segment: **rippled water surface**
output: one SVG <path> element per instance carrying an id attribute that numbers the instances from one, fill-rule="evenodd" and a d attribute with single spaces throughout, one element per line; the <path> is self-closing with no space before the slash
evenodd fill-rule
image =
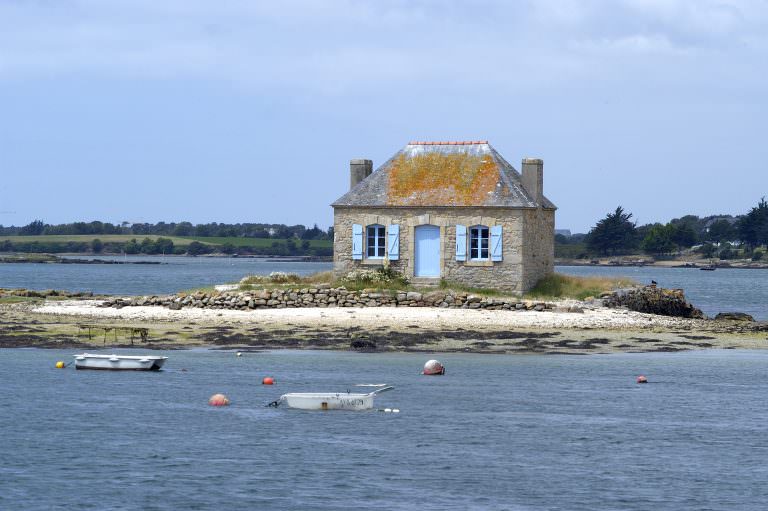
<path id="1" fill-rule="evenodd" d="M 767 353 L 738 351 L 576 356 L 527 356 L 437 355 L 449 369 L 444 377 L 422 377 L 418 372 L 428 356 L 409 354 L 365 354 L 291 351 L 250 353 L 238 359 L 232 352 L 200 351 L 170 352 L 166 370 L 158 373 L 111 373 L 52 369 L 56 359 L 71 360 L 72 351 L 0 349 L 0 509 L 281 509 L 375 509 L 648 510 L 671 509 L 762 510 L 768 508 Z M 393 383 L 398 388 L 377 398 L 377 406 L 401 408 L 400 414 L 376 412 L 307 412 L 263 406 L 284 392 L 347 390 L 353 383 Z M 206 406 L 207 398 L 217 391 L 229 395 L 233 405 L 219 410 Z M 277 386 L 259 385 L 264 375 L 275 376 Z M 647 374 L 649 385 L 634 384 L 636 374 Z"/>
<path id="2" fill-rule="evenodd" d="M 557 266 L 556 272 L 580 276 L 623 276 L 630 277 L 643 284 L 648 284 L 654 279 L 659 286 L 667 288 L 682 288 L 690 302 L 708 315 L 713 316 L 720 312 L 736 311 L 749 313 L 759 320 L 768 320 L 768 269 L 730 269 L 720 268 L 714 271 L 702 271 L 696 268 L 630 267 L 562 266 Z"/>

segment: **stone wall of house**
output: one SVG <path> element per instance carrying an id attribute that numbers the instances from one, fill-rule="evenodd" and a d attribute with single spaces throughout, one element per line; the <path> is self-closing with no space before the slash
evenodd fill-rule
<path id="1" fill-rule="evenodd" d="M 446 281 L 473 287 L 499 289 L 519 294 L 528 289 L 544 272 L 552 270 L 553 254 L 554 212 L 542 212 L 537 216 L 525 216 L 528 210 L 493 208 L 353 208 L 336 207 L 334 213 L 334 272 L 338 278 L 357 268 L 376 268 L 382 266 L 383 260 L 368 260 L 356 261 L 352 259 L 352 225 L 356 223 L 365 226 L 375 224 L 385 225 L 400 224 L 400 249 L 399 260 L 389 262 L 390 266 L 413 280 L 414 264 L 412 254 L 415 226 L 428 224 L 439 226 L 441 230 L 441 275 Z M 501 224 L 503 241 L 503 261 L 456 261 L 455 246 L 457 223 L 469 227 L 477 225 L 492 226 Z M 529 262 L 535 265 L 532 271 L 525 273 L 523 264 L 526 252 L 523 246 L 524 238 L 536 244 L 536 248 L 528 253 Z M 537 221 L 532 224 L 534 232 L 526 235 L 528 228 L 523 226 L 525 218 Z M 544 261 L 536 261 L 536 254 L 548 254 Z"/>
<path id="2" fill-rule="evenodd" d="M 542 278 L 554 272 L 554 237 L 555 215 L 554 210 L 546 210 L 539 208 L 534 210 L 524 210 L 524 217 L 525 229 L 523 243 L 523 290 L 529 290 Z"/>

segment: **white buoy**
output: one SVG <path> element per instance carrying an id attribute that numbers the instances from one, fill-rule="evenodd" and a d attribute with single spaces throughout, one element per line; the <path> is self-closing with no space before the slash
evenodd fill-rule
<path id="1" fill-rule="evenodd" d="M 242 352 L 239 352 L 239 350 L 236 354 L 237 357 L 241 357 L 242 356 Z"/>
<path id="2" fill-rule="evenodd" d="M 398 409 L 392 409 L 392 413 L 398 413 L 401 411 Z"/>
<path id="3" fill-rule="evenodd" d="M 443 375 L 445 372 L 445 367 L 438 361 L 433 359 L 426 362 L 424 366 L 423 373 L 425 375 Z"/>

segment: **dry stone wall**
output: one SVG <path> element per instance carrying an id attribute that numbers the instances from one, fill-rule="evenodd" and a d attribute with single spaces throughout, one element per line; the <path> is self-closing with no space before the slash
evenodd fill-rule
<path id="1" fill-rule="evenodd" d="M 500 310 L 534 310 L 539 311 L 552 310 L 555 304 L 538 301 L 523 301 L 513 297 L 486 297 L 469 293 L 437 290 L 425 293 L 409 291 L 381 291 L 370 289 L 360 291 L 348 290 L 342 286 L 333 288 L 328 285 L 320 285 L 316 287 L 306 288 L 221 292 L 199 292 L 184 294 L 122 298 L 116 297 L 104 301 L 101 307 L 162 306 L 177 310 L 184 308 L 244 310 L 275 308 L 336 307 L 431 307 Z"/>

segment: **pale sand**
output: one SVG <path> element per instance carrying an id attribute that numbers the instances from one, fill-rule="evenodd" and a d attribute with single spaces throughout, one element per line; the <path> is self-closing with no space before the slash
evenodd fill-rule
<path id="1" fill-rule="evenodd" d="M 305 308 L 261 309 L 249 311 L 218 310 L 189 308 L 175 311 L 162 307 L 150 306 L 115 308 L 99 308 L 100 301 L 66 301 L 62 302 L 48 302 L 32 309 L 36 313 L 53 315 L 82 316 L 101 319 L 154 322 L 202 322 L 213 325 L 236 324 L 328 326 L 340 328 L 364 325 L 371 327 L 388 327 L 396 330 L 412 324 L 428 329 L 447 330 L 459 328 L 480 330 L 505 328 L 578 329 L 643 330 L 650 329 L 693 328 L 700 321 L 639 313 L 625 310 L 599 307 L 585 309 L 583 313 L 457 309 L 447 309 L 423 307 L 329 308 Z M 563 302 L 564 307 L 577 302 Z"/>

